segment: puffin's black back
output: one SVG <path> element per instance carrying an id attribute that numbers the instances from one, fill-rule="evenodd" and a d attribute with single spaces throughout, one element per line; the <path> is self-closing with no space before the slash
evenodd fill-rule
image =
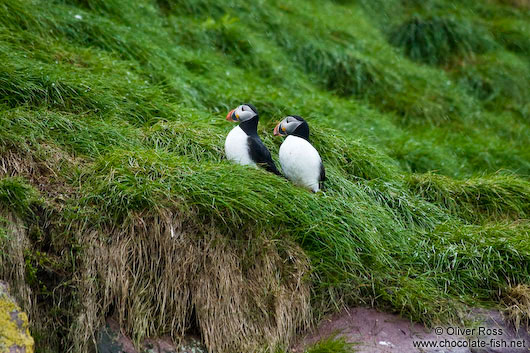
<path id="1" fill-rule="evenodd" d="M 249 153 L 250 157 L 258 164 L 262 165 L 266 170 L 273 173 L 277 175 L 281 175 L 272 159 L 271 155 L 269 151 L 258 136 L 257 135 L 248 137 Z"/>

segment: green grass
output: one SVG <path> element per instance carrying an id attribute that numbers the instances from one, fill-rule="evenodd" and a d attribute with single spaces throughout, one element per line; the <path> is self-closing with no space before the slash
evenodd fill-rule
<path id="1" fill-rule="evenodd" d="M 212 233 L 219 236 L 210 249 L 216 255 L 227 244 L 240 258 L 232 259 L 231 278 L 247 278 L 249 291 L 262 306 L 242 308 L 235 318 L 258 325 L 260 320 L 289 333 L 276 340 L 272 331 L 253 331 L 239 341 L 228 335 L 208 339 L 208 345 L 226 351 L 248 348 L 254 336 L 269 350 L 287 344 L 306 318 L 296 306 L 277 323 L 275 315 L 291 279 L 310 284 L 312 320 L 346 305 L 369 304 L 426 324 L 457 321 L 467 305 L 493 305 L 509 286 L 529 286 L 530 141 L 528 63 L 529 12 L 499 2 L 449 1 L 301 1 L 280 2 L 191 0 L 145 0 L 127 4 L 117 1 L 7 1 L 0 4 L 0 207 L 24 220 L 30 246 L 18 257 L 6 257 L 3 266 L 25 266 L 32 280 L 26 279 L 39 309 L 51 319 L 34 321 L 38 352 L 68 346 L 84 352 L 97 325 L 108 315 L 127 312 L 127 333 L 138 340 L 149 334 L 174 334 L 156 299 L 137 306 L 122 303 L 115 293 L 120 288 L 97 260 L 88 257 L 119 243 L 131 252 L 125 261 L 139 297 L 146 294 L 140 287 L 159 277 L 157 268 L 178 257 L 141 266 L 137 258 L 155 259 L 122 239 L 133 236 L 144 219 L 170 219 L 188 229 L 190 253 L 200 253 Z M 308 118 L 313 143 L 323 158 L 328 178 L 324 192 L 314 195 L 264 171 L 234 165 L 224 160 L 224 138 L 233 126 L 223 118 L 228 110 L 247 100 L 260 110 L 259 134 L 276 159 L 281 141 L 270 132 L 284 115 L 295 114 Z M 247 258 L 265 240 L 277 245 L 263 257 L 272 261 L 261 274 Z M 182 330 L 195 325 L 191 311 L 176 318 Z M 310 262 L 310 273 L 294 272 L 289 262 L 303 263 L 306 255 Z M 278 275 L 278 283 L 258 290 L 271 273 Z M 207 334 L 215 327 L 205 318 L 197 328 Z M 112 295 L 112 306 L 90 301 L 91 295 L 98 299 Z M 219 301 L 210 298 L 205 307 L 218 309 Z M 144 227 L 165 227 L 163 222 L 146 222 Z M 9 242 L 8 228 L 1 227 L 1 238 Z M 169 291 L 170 281 L 158 285 Z M 137 244 L 149 244 L 146 236 Z M 313 352 L 326 352 L 324 345 Z M 299 246 L 304 255 L 292 251 Z"/>
<path id="2" fill-rule="evenodd" d="M 389 34 L 389 40 L 393 45 L 403 48 L 404 54 L 412 60 L 433 65 L 446 64 L 454 57 L 465 57 L 469 55 L 486 51 L 492 45 L 488 39 L 487 34 L 479 33 L 479 29 L 461 20 L 458 21 L 451 18 L 435 17 L 423 18 L 417 15 L 398 27 Z"/>
<path id="3" fill-rule="evenodd" d="M 35 189 L 22 178 L 14 177 L 5 177 L 0 180 L 0 204 L 3 209 L 7 209 L 16 214 L 23 217 L 32 212 L 32 206 L 36 204 L 39 200 L 38 193 Z"/>
<path id="4" fill-rule="evenodd" d="M 355 352 L 354 348 L 354 344 L 349 343 L 342 337 L 337 338 L 332 336 L 326 339 L 321 340 L 306 350 L 306 353 L 351 353 Z"/>
<path id="5" fill-rule="evenodd" d="M 530 215 L 530 200 L 527 192 L 530 186 L 528 181 L 504 175 L 494 175 L 487 177 L 470 178 L 464 181 L 450 179 L 442 176 L 431 174 L 410 175 L 409 184 L 412 190 L 427 200 L 438 204 L 442 204 L 444 208 L 456 215 L 464 218 L 472 222 L 479 222 L 483 218 L 503 218 L 510 217 L 516 219 L 528 219 Z"/>

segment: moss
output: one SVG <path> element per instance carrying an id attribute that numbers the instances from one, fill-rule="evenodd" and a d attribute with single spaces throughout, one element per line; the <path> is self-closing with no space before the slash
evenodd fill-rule
<path id="1" fill-rule="evenodd" d="M 11 352 L 11 347 L 16 346 L 25 347 L 27 353 L 33 353 L 34 342 L 29 331 L 29 325 L 27 315 L 21 311 L 21 309 L 6 295 L 3 292 L 0 296 L 0 352 L 5 353 Z M 11 316 L 16 314 L 16 320 Z"/>

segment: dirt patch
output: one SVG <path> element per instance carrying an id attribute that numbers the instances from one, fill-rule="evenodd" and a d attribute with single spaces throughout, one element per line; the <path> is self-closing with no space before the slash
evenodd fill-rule
<path id="1" fill-rule="evenodd" d="M 380 312 L 374 309 L 362 308 L 350 308 L 323 320 L 320 325 L 304 337 L 293 347 L 292 352 L 303 352 L 305 348 L 332 335 L 344 336 L 347 341 L 357 343 L 356 352 L 361 353 L 428 352 L 461 353 L 493 353 L 530 352 L 530 335 L 524 330 L 515 331 L 511 325 L 505 322 L 497 311 L 491 310 L 472 310 L 472 318 L 478 323 L 467 327 L 441 327 L 430 330 L 421 325 L 413 323 L 396 315 Z M 419 342 L 434 342 L 432 347 L 414 347 Z"/>

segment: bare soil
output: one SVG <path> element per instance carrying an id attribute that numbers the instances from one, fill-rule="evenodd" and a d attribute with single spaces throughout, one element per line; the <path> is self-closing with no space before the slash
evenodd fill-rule
<path id="1" fill-rule="evenodd" d="M 351 308 L 326 318 L 312 331 L 300 339 L 296 345 L 292 348 L 292 352 L 303 352 L 305 348 L 318 341 L 333 335 L 344 336 L 347 341 L 356 343 L 356 352 L 361 353 L 429 352 L 446 353 L 514 353 L 530 352 L 530 334 L 523 328 L 517 332 L 506 322 L 496 310 L 472 310 L 473 315 L 478 324 L 468 327 L 448 327 L 428 329 L 421 325 L 413 323 L 396 315 L 380 312 L 374 309 L 366 308 Z M 415 348 L 413 342 L 437 342 L 438 347 Z M 521 347 L 510 347 L 512 341 L 517 341 Z M 455 331 L 468 328 L 467 332 L 457 332 Z M 461 347 L 450 347 L 453 345 L 460 345 Z M 443 333 L 436 334 L 437 330 Z M 478 345 L 487 345 L 482 348 Z M 440 347 L 441 343 L 445 347 Z"/>

